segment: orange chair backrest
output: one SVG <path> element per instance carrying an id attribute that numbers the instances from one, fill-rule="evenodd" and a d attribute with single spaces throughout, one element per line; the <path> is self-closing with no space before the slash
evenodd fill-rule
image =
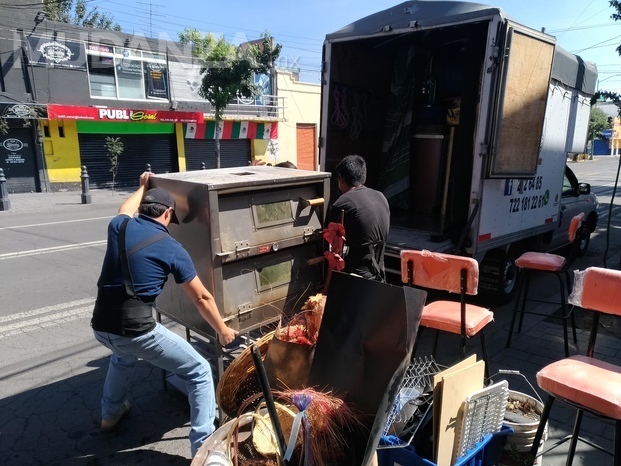
<path id="1" fill-rule="evenodd" d="M 422 287 L 448 291 L 454 293 L 461 293 L 461 270 L 465 269 L 467 273 L 466 284 L 466 293 L 470 295 L 476 295 L 478 291 L 478 282 L 479 272 L 478 263 L 475 259 L 441 253 L 435 253 L 425 250 L 420 251 L 412 250 L 403 250 L 401 254 L 401 274 L 403 283 L 408 283 L 408 263 L 412 263 L 413 278 L 411 284 Z"/>
<path id="2" fill-rule="evenodd" d="M 585 215 L 583 211 L 572 218 L 569 229 L 569 241 L 572 242 L 575 240 L 578 231 L 584 221 L 584 219 Z"/>
<path id="3" fill-rule="evenodd" d="M 621 271 L 597 267 L 590 267 L 582 271 L 575 271 L 574 289 L 569 299 L 570 303 L 578 305 L 585 309 L 616 315 L 621 315 Z"/>

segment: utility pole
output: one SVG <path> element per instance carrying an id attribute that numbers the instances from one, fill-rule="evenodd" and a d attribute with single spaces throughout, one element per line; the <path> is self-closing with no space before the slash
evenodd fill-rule
<path id="1" fill-rule="evenodd" d="M 136 10 L 137 12 L 150 15 L 148 21 L 149 27 L 148 31 L 149 37 L 153 37 L 153 16 L 160 17 L 166 17 L 163 14 L 153 13 L 153 7 L 163 8 L 165 5 L 143 2 L 137 2 L 137 4 L 146 6 L 144 7 L 149 9 L 140 9 Z"/>

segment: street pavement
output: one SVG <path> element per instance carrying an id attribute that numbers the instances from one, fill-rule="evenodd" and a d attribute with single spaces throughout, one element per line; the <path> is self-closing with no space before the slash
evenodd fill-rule
<path id="1" fill-rule="evenodd" d="M 106 434 L 99 433 L 99 401 L 109 353 L 94 341 L 85 340 L 82 332 L 75 332 L 75 320 L 65 312 L 65 317 L 28 333 L 7 333 L 0 318 L 0 362 L 0 465 L 148 465 L 189 464 L 189 410 L 185 396 L 169 384 L 165 390 L 161 372 L 144 363 L 138 365 L 131 391 L 132 410 L 116 433 Z M 504 347 L 511 316 L 511 304 L 494 306 L 495 322 L 486 334 L 492 378 L 495 382 L 507 378 L 510 389 L 533 395 L 533 390 L 526 381 L 536 387 L 535 373 L 543 366 L 563 357 L 562 325 L 553 319 L 531 315 L 525 316 L 523 332 L 514 335 L 511 348 Z M 10 194 L 10 211 L 0 212 L 0 228 L 6 217 L 16 212 L 42 210 L 52 211 L 58 207 L 96 210 L 103 205 L 119 205 L 128 195 L 126 191 L 91 190 L 92 204 L 82 204 L 80 192 Z M 547 445 L 571 432 L 574 411 L 557 402 L 550 418 Z M 581 435 L 610 449 L 613 443 L 614 425 L 586 416 Z M 620 362 L 621 342 L 612 330 L 599 336 L 597 347 L 602 359 L 614 363 Z M 591 242 L 589 253 L 574 266 L 581 269 L 591 265 L 602 266 L 604 225 L 600 225 Z M 573 465 L 598 465 L 613 464 L 610 457 L 580 442 Z M 458 341 L 443 335 L 437 360 L 440 364 L 449 365 L 457 361 Z M 554 466 L 564 464 L 568 442 L 541 457 L 539 464 Z M 580 327 L 578 345 L 570 345 L 570 354 L 586 353 L 588 330 Z M 430 354 L 432 332 L 424 332 L 417 355 Z M 609 252 L 609 267 L 618 269 L 619 245 Z M 554 281 L 541 287 L 554 299 Z M 164 324 L 183 335 L 183 329 L 164 318 Z M 519 371 L 523 376 L 497 374 L 501 370 Z M 469 351 L 478 349 L 478 340 L 469 342 Z M 88 326 L 88 318 L 81 317 L 83 326 Z M 28 363 L 24 363 L 24 353 L 29 353 Z M 39 367 L 41 359 L 45 361 L 45 367 Z"/>

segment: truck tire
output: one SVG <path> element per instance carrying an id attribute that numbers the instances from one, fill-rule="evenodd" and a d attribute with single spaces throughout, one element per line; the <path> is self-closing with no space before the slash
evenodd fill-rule
<path id="1" fill-rule="evenodd" d="M 580 241 L 578 246 L 577 255 L 579 257 L 584 257 L 587 253 L 590 242 L 590 237 L 591 233 L 589 231 L 586 236 Z"/>
<path id="2" fill-rule="evenodd" d="M 503 303 L 509 302 L 513 300 L 517 291 L 516 282 L 518 269 L 515 264 L 515 258 L 511 255 L 501 250 L 495 250 L 487 253 L 480 265 L 479 289 L 479 293 L 486 297 L 493 298 Z"/>

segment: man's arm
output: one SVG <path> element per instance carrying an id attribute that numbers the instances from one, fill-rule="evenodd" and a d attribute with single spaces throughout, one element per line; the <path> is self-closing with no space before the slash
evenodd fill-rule
<path id="1" fill-rule="evenodd" d="M 191 281 L 181 284 L 182 288 L 195 305 L 201 315 L 217 333 L 220 343 L 224 346 L 230 344 L 237 336 L 238 332 L 226 326 L 220 315 L 214 298 L 204 286 L 197 275 Z"/>
<path id="2" fill-rule="evenodd" d="M 145 172 L 140 175 L 140 184 L 138 190 L 129 197 L 121 206 L 118 211 L 118 214 L 126 215 L 132 217 L 137 212 L 144 194 L 148 188 L 149 184 L 149 178 L 152 173 Z"/>

